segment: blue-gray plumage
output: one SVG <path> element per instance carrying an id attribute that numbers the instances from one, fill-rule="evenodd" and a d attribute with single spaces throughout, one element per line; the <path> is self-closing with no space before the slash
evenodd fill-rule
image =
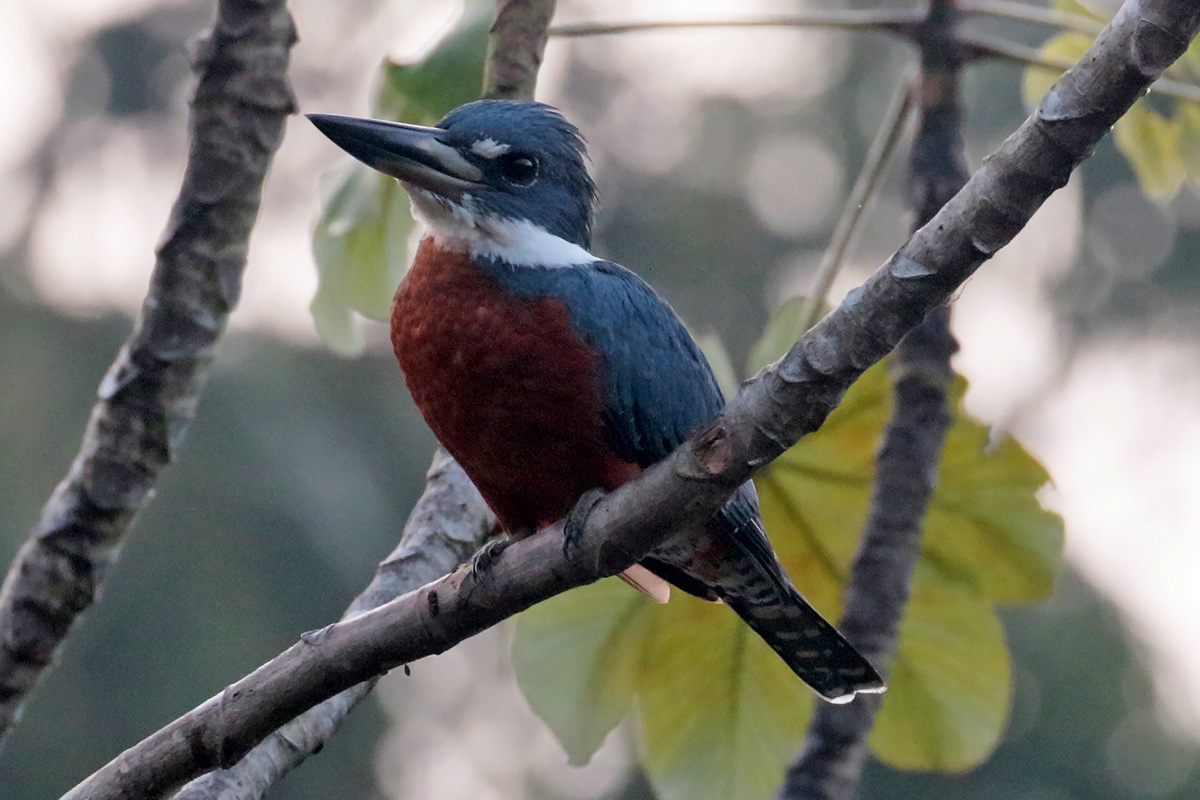
<path id="1" fill-rule="evenodd" d="M 587 253 L 595 189 L 584 162 L 586 151 L 580 133 L 553 108 L 535 103 L 483 101 L 457 108 L 434 129 L 322 115 L 311 119 L 349 153 L 404 182 L 428 231 L 393 306 L 392 339 L 412 395 L 441 442 L 460 461 L 510 534 L 525 535 L 562 518 L 586 489 L 612 489 L 669 455 L 686 437 L 718 414 L 724 402 L 708 363 L 672 309 L 635 273 Z M 883 683 L 871 665 L 804 601 L 784 572 L 764 532 L 753 485 L 748 482 L 701 531 L 676 535 L 651 553 L 642 566 L 690 593 L 727 603 L 816 691 L 829 700 L 849 700 L 858 692 L 882 691 Z"/>

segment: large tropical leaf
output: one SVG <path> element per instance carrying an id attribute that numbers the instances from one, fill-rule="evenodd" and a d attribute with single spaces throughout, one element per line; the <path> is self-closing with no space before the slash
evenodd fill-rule
<path id="1" fill-rule="evenodd" d="M 771 797 L 803 738 L 814 698 L 777 656 L 724 607 L 704 603 L 677 592 L 668 606 L 651 606 L 613 582 L 603 590 L 576 590 L 530 609 L 519 617 L 513 653 L 525 695 L 577 761 L 587 757 L 619 719 L 631 695 L 642 732 L 647 772 L 663 799 L 748 800 Z M 954 421 L 948 435 L 939 479 L 927 518 L 924 542 L 882 712 L 870 744 L 882 760 L 905 769 L 961 771 L 985 760 L 1004 732 L 1011 688 L 1008 656 L 994 604 L 1036 602 L 1050 592 L 1062 545 L 1061 520 L 1041 507 L 1036 495 L 1049 479 L 1043 468 L 1010 437 L 998 437 L 960 411 L 966 381 L 957 377 L 951 391 Z M 877 446 L 892 407 L 892 391 L 885 364 L 868 369 L 821 428 L 776 460 L 756 479 L 766 525 L 780 558 L 803 593 L 824 615 L 836 620 L 868 505 Z M 753 371 L 790 347 L 803 304 L 791 301 L 777 311 L 750 360 Z M 705 336 L 705 347 L 722 366 L 730 361 L 717 340 Z"/>

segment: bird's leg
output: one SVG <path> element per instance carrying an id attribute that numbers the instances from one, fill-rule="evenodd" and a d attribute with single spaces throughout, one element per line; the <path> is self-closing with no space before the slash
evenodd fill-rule
<path id="1" fill-rule="evenodd" d="M 583 532 L 586 521 L 595 505 L 607 494 L 597 487 L 584 493 L 568 513 L 563 528 L 563 552 L 568 561 L 573 561 L 571 549 L 577 546 L 579 538 Z"/>

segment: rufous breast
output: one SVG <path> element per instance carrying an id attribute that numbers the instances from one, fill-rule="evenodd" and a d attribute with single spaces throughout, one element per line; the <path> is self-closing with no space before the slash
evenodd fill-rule
<path id="1" fill-rule="evenodd" d="M 638 471 L 614 456 L 604 440 L 601 363 L 571 321 L 566 305 L 552 296 L 521 297 L 464 252 L 445 250 L 428 238 L 420 245 L 415 263 L 398 290 L 392 309 L 391 332 L 395 352 L 414 400 L 439 441 L 463 466 L 508 532 L 521 536 L 561 519 L 584 491 L 594 487 L 613 489 Z"/>

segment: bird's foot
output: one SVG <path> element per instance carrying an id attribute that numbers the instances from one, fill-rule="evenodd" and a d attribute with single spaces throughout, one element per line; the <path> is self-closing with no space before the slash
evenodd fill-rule
<path id="1" fill-rule="evenodd" d="M 563 528 L 563 552 L 568 561 L 573 561 L 571 550 L 579 545 L 579 539 L 582 534 L 587 520 L 596 504 L 606 495 L 602 489 L 591 489 L 584 493 L 568 513 Z"/>
<path id="2" fill-rule="evenodd" d="M 499 560 L 504 550 L 513 543 L 513 539 L 505 534 L 501 534 L 486 542 L 480 550 L 473 556 L 471 569 L 474 575 L 481 580 L 486 578 L 491 569 Z"/>

